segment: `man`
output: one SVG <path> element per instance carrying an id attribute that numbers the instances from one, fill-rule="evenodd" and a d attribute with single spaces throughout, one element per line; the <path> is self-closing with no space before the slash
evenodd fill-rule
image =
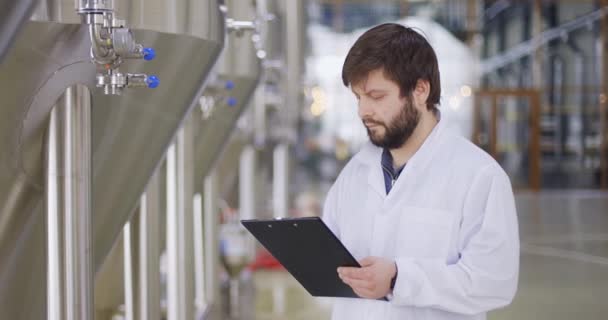
<path id="1" fill-rule="evenodd" d="M 511 302 L 516 291 L 519 265 L 519 245 L 517 220 L 512 189 L 507 175 L 492 158 L 467 140 L 447 130 L 438 110 L 440 95 L 439 69 L 435 53 L 425 38 L 411 29 L 395 24 L 383 24 L 368 31 L 358 39 L 347 55 L 342 74 L 344 84 L 350 87 L 358 101 L 358 113 L 367 130 L 371 143 L 366 145 L 347 164 L 330 190 L 324 208 L 324 221 L 360 262 L 361 268 L 338 268 L 339 277 L 364 299 L 337 298 L 333 309 L 333 320 L 378 319 L 485 319 L 487 311 L 505 306 Z"/>

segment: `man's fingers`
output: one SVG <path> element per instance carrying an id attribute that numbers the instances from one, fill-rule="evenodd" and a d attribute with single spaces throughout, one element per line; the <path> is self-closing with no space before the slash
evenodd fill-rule
<path id="1" fill-rule="evenodd" d="M 370 271 L 365 268 L 343 267 L 337 269 L 340 276 L 358 279 L 361 280 L 367 280 L 371 278 L 371 274 Z"/>
<path id="2" fill-rule="evenodd" d="M 372 292 L 375 288 L 375 286 L 372 282 L 365 280 L 361 280 L 353 278 L 346 277 L 342 277 L 342 279 L 345 283 L 354 288 L 368 290 L 372 290 Z"/>
<path id="3" fill-rule="evenodd" d="M 363 298 L 372 299 L 376 299 L 377 294 L 374 291 L 374 285 L 369 282 L 365 281 L 358 280 L 350 278 L 343 278 L 344 283 L 350 286 L 357 296 Z"/>

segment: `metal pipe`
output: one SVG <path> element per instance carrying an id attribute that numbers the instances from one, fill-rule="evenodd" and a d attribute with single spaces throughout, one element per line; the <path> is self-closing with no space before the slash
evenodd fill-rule
<path id="1" fill-rule="evenodd" d="M 599 113 L 600 149 L 599 153 L 600 169 L 600 188 L 604 189 L 608 189 L 608 105 L 607 107 L 608 93 L 606 90 L 608 83 L 608 17 L 603 17 L 600 24 L 599 49 L 600 65 L 598 69 L 600 72 L 600 84 L 601 92 L 599 98 Z M 602 8 L 608 7 L 608 0 L 601 0 L 600 4 Z"/>
<path id="2" fill-rule="evenodd" d="M 286 95 L 287 101 L 286 105 L 287 109 L 284 113 L 284 121 L 283 125 L 284 135 L 289 142 L 296 142 L 296 129 L 297 117 L 300 113 L 299 110 L 301 106 L 302 67 L 304 62 L 303 57 L 303 40 L 304 10 L 303 1 L 287 1 L 285 11 L 286 30 L 285 35 L 286 57 Z"/>
<path id="3" fill-rule="evenodd" d="M 276 146 L 273 155 L 273 216 L 276 218 L 288 216 L 288 189 L 289 184 L 288 175 L 289 171 L 288 166 L 289 158 L 288 145 L 284 143 Z"/>
<path id="4" fill-rule="evenodd" d="M 218 232 L 219 226 L 218 211 L 219 207 L 218 202 L 218 189 L 215 170 L 213 171 L 204 179 L 204 197 L 203 201 L 204 205 L 204 256 L 205 262 L 204 266 L 205 276 L 205 295 L 206 299 L 209 304 L 216 304 L 219 298 L 219 236 Z"/>
<path id="5" fill-rule="evenodd" d="M 92 232 L 91 211 L 91 104 L 88 89 L 80 85 L 68 88 L 51 113 L 47 139 L 46 198 L 47 228 L 47 320 L 75 320 L 92 319 L 93 293 L 92 249 L 91 244 Z"/>
<path id="6" fill-rule="evenodd" d="M 563 152 L 565 148 L 564 141 L 564 127 L 562 119 L 562 115 L 564 111 L 563 91 L 563 62 L 559 56 L 554 56 L 552 61 L 553 77 L 552 91 L 551 93 L 553 97 L 553 113 L 555 121 L 555 130 L 553 140 L 555 148 L 555 158 L 558 167 L 562 165 Z"/>
<path id="7" fill-rule="evenodd" d="M 110 50 L 105 46 L 105 40 L 101 35 L 101 30 L 100 32 L 101 25 L 93 23 L 88 26 L 90 36 L 91 40 L 91 51 L 92 57 L 96 63 L 112 63 L 116 58 L 115 54 L 109 55 L 114 52 Z"/>
<path id="8" fill-rule="evenodd" d="M 75 8 L 78 13 L 102 13 L 114 10 L 113 9 L 113 0 L 75 0 Z"/>
<path id="9" fill-rule="evenodd" d="M 255 150 L 253 146 L 248 145 L 243 148 L 240 158 L 239 171 L 239 210 L 241 219 L 255 219 L 255 170 L 256 166 L 255 159 Z"/>
<path id="10" fill-rule="evenodd" d="M 124 275 L 124 292 L 125 320 L 136 320 L 135 311 L 135 301 L 137 294 L 136 292 L 137 284 L 135 283 L 138 276 L 136 270 L 138 263 L 137 258 L 133 256 L 137 254 L 136 242 L 131 238 L 137 234 L 135 225 L 139 223 L 139 216 L 136 212 L 131 219 L 131 220 L 126 223 L 123 229 L 123 253 Z"/>
<path id="11" fill-rule="evenodd" d="M 603 18 L 608 12 L 608 7 L 602 7 L 602 8 L 572 20 L 560 26 L 546 30 L 528 41 L 523 42 L 500 54 L 487 59 L 481 62 L 481 75 L 486 74 L 505 66 L 510 63 L 535 52 L 538 48 L 547 44 L 551 41 L 561 38 L 578 29 L 586 27 L 595 22 Z"/>
<path id="12" fill-rule="evenodd" d="M 110 94 L 117 95 L 121 94 L 123 89 L 127 87 L 143 87 L 156 88 L 159 84 L 158 78 L 154 76 L 149 77 L 144 74 L 123 74 L 118 69 L 124 59 L 134 58 L 148 60 L 154 59 L 156 55 L 153 48 L 145 48 L 134 41 L 131 31 L 125 27 L 126 21 L 115 18 L 112 0 L 76 0 L 75 4 L 77 13 L 81 16 L 82 23 L 88 25 L 89 36 L 91 43 L 91 58 L 98 68 L 98 72 L 96 78 L 98 87 L 103 87 L 106 95 Z"/>
<path id="13" fill-rule="evenodd" d="M 194 293 L 193 222 L 192 202 L 193 196 L 193 166 L 192 119 L 190 118 L 178 132 L 175 143 L 169 149 L 167 153 L 167 253 L 168 259 L 167 292 L 168 320 L 194 319 Z"/>
<path id="14" fill-rule="evenodd" d="M 263 147 L 266 143 L 267 138 L 266 127 L 266 80 L 267 78 L 265 70 L 260 77 L 260 85 L 256 89 L 253 100 L 254 106 L 253 113 L 254 111 L 254 118 L 253 122 L 254 132 L 254 145 L 258 147 Z"/>
<path id="15" fill-rule="evenodd" d="M 159 173 L 155 173 L 140 200 L 139 210 L 125 226 L 124 235 L 125 263 L 125 299 L 126 315 L 128 320 L 161 319 L 160 303 L 160 196 Z"/>
<path id="16" fill-rule="evenodd" d="M 581 91 L 578 92 L 576 102 L 578 106 L 580 126 L 579 137 L 579 142 L 580 150 L 579 159 L 582 167 L 585 164 L 587 145 L 586 137 L 588 130 L 587 126 L 586 107 L 586 94 L 582 90 L 586 78 L 585 69 L 586 59 L 583 51 L 576 43 L 574 39 L 568 39 L 567 44 L 570 49 L 572 49 L 574 56 L 574 88 L 580 88 Z M 564 115 L 567 122 L 568 120 L 568 115 Z"/>
<path id="17" fill-rule="evenodd" d="M 176 183 L 177 179 L 176 158 L 176 145 L 172 144 L 167 151 L 166 160 L 166 202 L 167 206 L 166 210 L 167 216 L 166 228 L 167 268 L 167 319 L 176 320 L 181 318 L 178 309 L 178 304 L 174 299 L 179 298 L 179 284 L 178 257 L 178 239 L 177 239 L 179 231 L 174 229 L 178 228 L 177 213 L 177 187 Z"/>
<path id="18" fill-rule="evenodd" d="M 491 20 L 510 7 L 511 7 L 511 1 L 507 0 L 497 0 L 499 1 L 495 1 L 483 12 L 485 20 Z"/>
<path id="19" fill-rule="evenodd" d="M 255 91 L 253 101 L 253 109 L 254 145 L 258 147 L 264 146 L 266 142 L 266 90 L 267 72 L 262 70 L 259 81 L 259 84 Z M 260 46 L 258 48 L 258 58 L 262 52 L 265 59 L 269 57 L 271 50 L 269 43 L 269 22 L 275 18 L 269 12 L 269 4 L 267 0 L 258 0 L 256 3 L 257 16 L 262 18 L 262 20 L 266 22 L 259 25 Z M 266 64 L 268 61 L 266 60 L 262 63 Z"/>
<path id="20" fill-rule="evenodd" d="M 176 145 L 172 144 L 168 149 L 166 157 L 166 185 L 167 189 L 166 202 L 167 207 L 166 210 L 167 216 L 166 229 L 167 275 L 167 294 L 166 298 L 167 304 L 167 319 L 175 320 L 179 318 L 179 314 L 176 309 L 177 307 L 175 300 L 179 293 L 179 277 L 177 267 L 178 260 L 177 235 L 179 231 L 176 231 L 178 221 L 177 220 L 177 187 L 176 183 L 177 179 L 176 158 Z"/>
<path id="21" fill-rule="evenodd" d="M 202 197 L 200 193 L 195 193 L 193 200 L 193 211 L 194 233 L 194 238 L 193 245 L 194 243 L 195 277 L 195 296 L 196 318 L 198 319 L 206 313 L 208 304 L 207 303 L 207 298 L 205 292 L 205 265 L 204 267 L 205 260 L 204 237 L 203 226 L 204 228 L 203 218 Z"/>
<path id="22" fill-rule="evenodd" d="M 252 219 L 256 218 L 256 205 L 255 201 L 256 197 L 255 185 L 256 155 L 255 147 L 248 145 L 243 148 L 240 158 L 239 171 L 239 209 L 240 219 Z M 249 259 L 255 255 L 255 243 L 252 237 L 247 237 L 246 244 L 246 253 Z"/>

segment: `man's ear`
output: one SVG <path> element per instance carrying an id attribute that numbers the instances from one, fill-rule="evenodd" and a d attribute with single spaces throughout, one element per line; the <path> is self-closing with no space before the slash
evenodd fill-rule
<path id="1" fill-rule="evenodd" d="M 416 86 L 413 91 L 413 95 L 414 101 L 417 106 L 424 106 L 424 110 L 426 107 L 427 102 L 430 92 L 430 84 L 427 80 L 419 79 L 416 84 Z"/>

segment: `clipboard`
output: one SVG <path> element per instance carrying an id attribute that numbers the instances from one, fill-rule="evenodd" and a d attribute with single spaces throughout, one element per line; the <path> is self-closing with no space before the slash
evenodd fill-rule
<path id="1" fill-rule="evenodd" d="M 242 220 L 241 223 L 287 270 L 313 297 L 334 297 L 359 298 L 354 291 L 339 278 L 337 268 L 341 266 L 361 267 L 357 261 L 319 217 L 309 217 L 305 218 L 291 218 L 267 220 Z"/>

